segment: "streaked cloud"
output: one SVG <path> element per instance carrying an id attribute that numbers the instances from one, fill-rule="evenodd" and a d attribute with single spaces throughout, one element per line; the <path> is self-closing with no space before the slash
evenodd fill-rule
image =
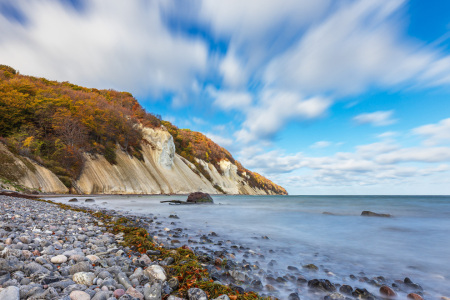
<path id="1" fill-rule="evenodd" d="M 317 142 L 316 142 L 309 147 L 315 149 L 321 148 L 325 148 L 328 147 L 332 145 L 332 143 L 328 141 L 319 141 Z"/>
<path id="2" fill-rule="evenodd" d="M 329 100 L 321 97 L 305 98 L 296 93 L 283 91 L 271 90 L 266 90 L 260 95 L 258 105 L 250 108 L 246 113 L 246 119 L 240 131 L 236 133 L 237 140 L 247 143 L 257 140 L 264 140 L 273 138 L 280 129 L 288 122 L 294 120 L 308 120 L 318 118 L 324 115 L 331 104 Z"/>
<path id="3" fill-rule="evenodd" d="M 444 143 L 450 143 L 450 118 L 442 120 L 436 124 L 430 124 L 418 127 L 412 130 L 413 134 L 419 135 L 425 138 L 424 144 L 429 146 Z"/>
<path id="4" fill-rule="evenodd" d="M 389 111 L 378 111 L 371 113 L 365 113 L 358 115 L 353 118 L 353 120 L 359 124 L 370 124 L 374 126 L 385 126 L 393 124 L 397 122 L 398 121 L 392 118 L 394 112 L 395 111 L 391 110 Z"/>
<path id="5" fill-rule="evenodd" d="M 95 0 L 85 2 L 81 12 L 57 0 L 44 0 L 40 1 L 20 0 L 13 3 L 14 7 L 27 19 L 25 25 L 11 20 L 0 14 L 0 55 L 2 62 L 11 65 L 26 74 L 62 81 L 69 81 L 90 87 L 125 90 L 142 95 L 148 93 L 158 95 L 166 91 L 186 93 L 192 85 L 195 78 L 206 71 L 209 57 L 207 44 L 203 40 L 174 34 L 166 27 L 161 10 L 176 6 L 175 1 L 152 1 L 148 2 L 134 1 L 125 2 L 116 0 L 107 1 Z"/>

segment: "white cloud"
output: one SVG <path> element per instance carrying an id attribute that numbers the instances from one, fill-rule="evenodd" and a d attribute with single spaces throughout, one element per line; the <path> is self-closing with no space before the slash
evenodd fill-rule
<path id="1" fill-rule="evenodd" d="M 360 93 L 373 86 L 389 87 L 405 83 L 436 84 L 448 84 L 450 76 L 450 57 L 444 56 L 433 50 L 424 48 L 420 45 L 402 39 L 397 29 L 399 25 L 392 21 L 393 17 L 403 5 L 404 0 L 396 0 L 388 2 L 373 0 L 354 1 L 347 5 L 343 5 L 327 18 L 310 29 L 300 38 L 296 44 L 280 56 L 273 59 L 266 71 L 265 78 L 269 84 L 291 89 L 298 89 L 304 92 L 315 93 L 331 93 L 336 96 Z"/>
<path id="2" fill-rule="evenodd" d="M 450 118 L 441 120 L 438 124 L 430 124 L 418 127 L 412 130 L 413 133 L 424 137 L 425 138 L 424 144 L 428 146 L 436 145 L 442 143 L 446 143 L 450 142 Z"/>
<path id="3" fill-rule="evenodd" d="M 356 116 L 352 119 L 355 121 L 359 124 L 370 124 L 374 126 L 385 126 L 393 124 L 397 122 L 397 120 L 391 118 L 394 112 L 395 111 L 391 110 L 389 111 L 379 111 L 371 113 L 364 113 Z"/>
<path id="4" fill-rule="evenodd" d="M 288 122 L 295 119 L 305 120 L 317 118 L 324 115 L 331 103 L 328 99 L 320 97 L 306 98 L 301 97 L 299 94 L 285 91 L 265 90 L 260 96 L 260 101 L 257 106 L 250 108 L 247 113 L 246 120 L 243 124 L 243 129 L 237 133 L 237 138 L 244 142 L 249 142 L 260 139 L 270 139 Z"/>
<path id="5" fill-rule="evenodd" d="M 330 156 L 316 157 L 308 156 L 303 153 L 285 154 L 280 151 L 263 152 L 259 148 L 259 152 L 245 153 L 240 153 L 241 162 L 247 167 L 276 179 L 279 184 L 302 191 L 303 187 L 311 187 L 317 193 L 321 187 L 339 187 L 346 186 L 347 193 L 351 190 L 347 187 L 365 186 L 358 191 L 368 191 L 370 186 L 394 186 L 398 187 L 412 185 L 423 185 L 423 177 L 432 177 L 431 184 L 443 173 L 448 174 L 450 167 L 446 163 L 450 162 L 450 147 L 406 147 L 386 141 L 377 143 L 356 146 L 354 152 L 339 152 Z M 376 189 L 370 191 L 377 193 Z"/>
<path id="6" fill-rule="evenodd" d="M 114 88 L 140 94 L 150 92 L 156 95 L 164 91 L 181 91 L 192 86 L 192 78 L 206 71 L 208 59 L 208 48 L 203 41 L 172 34 L 163 22 L 160 10 L 163 2 L 165 7 L 176 6 L 175 2 L 153 1 L 149 2 L 112 0 L 107 2 L 100 0 L 86 1 L 84 9 L 80 12 L 56 0 L 44 0 L 40 1 L 22 0 L 14 3 L 27 19 L 26 25 L 11 21 L 0 14 L 0 55 L 2 62 L 18 69 L 23 73 L 62 81 L 67 80 L 78 84 L 100 88 Z"/>
<path id="7" fill-rule="evenodd" d="M 400 149 L 391 153 L 386 153 L 374 158 L 377 161 L 381 163 L 388 164 L 396 163 L 401 162 L 427 162 L 425 163 L 450 161 L 450 147 L 429 147 L 425 148 L 416 147 L 412 148 Z"/>
<path id="8" fill-rule="evenodd" d="M 212 87 L 208 87 L 207 91 L 210 96 L 215 99 L 213 103 L 220 108 L 227 111 L 234 109 L 244 111 L 248 109 L 251 105 L 253 101 L 251 94 L 246 92 L 241 92 L 222 90 L 219 91 Z"/>
<path id="9" fill-rule="evenodd" d="M 315 143 L 310 146 L 310 148 L 324 148 L 328 147 L 332 145 L 332 143 L 328 141 L 319 141 Z"/>
<path id="10" fill-rule="evenodd" d="M 242 86 L 246 84 L 247 76 L 246 71 L 242 69 L 242 64 L 230 50 L 220 64 L 219 69 L 223 77 L 224 81 L 227 86 L 236 87 Z"/>
<path id="11" fill-rule="evenodd" d="M 392 138 L 396 136 L 398 136 L 398 132 L 390 131 L 388 131 L 377 135 L 378 138 L 383 139 L 387 139 Z"/>
<path id="12" fill-rule="evenodd" d="M 212 30 L 217 37 L 229 40 L 232 49 L 239 53 L 244 64 L 239 67 L 249 73 L 258 70 L 273 55 L 283 50 L 298 35 L 299 31 L 323 15 L 329 8 L 331 0 L 318 0 L 314 1 L 302 0 L 281 0 L 277 1 L 265 0 L 254 1 L 250 0 L 230 0 L 224 1 L 202 0 L 199 16 L 205 23 L 211 26 Z"/>
<path id="13" fill-rule="evenodd" d="M 223 147 L 229 147 L 233 145 L 234 143 L 234 141 L 232 139 L 223 137 L 222 136 L 211 133 L 205 133 L 206 136 L 216 143 Z"/>
<path id="14" fill-rule="evenodd" d="M 206 125 L 207 123 L 206 121 L 202 119 L 197 117 L 193 117 L 192 120 L 195 124 L 200 125 Z"/>

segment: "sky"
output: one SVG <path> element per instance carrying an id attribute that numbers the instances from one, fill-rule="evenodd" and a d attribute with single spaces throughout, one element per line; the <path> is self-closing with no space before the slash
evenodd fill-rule
<path id="1" fill-rule="evenodd" d="M 25 74 L 92 87 L 130 91 L 148 111 L 157 114 L 179 127 L 200 131 L 228 150 L 247 168 L 263 175 L 286 188 L 290 194 L 450 194 L 450 13 L 450 1 L 383 0 L 152 0 L 0 0 L 0 64 L 10 65 Z"/>

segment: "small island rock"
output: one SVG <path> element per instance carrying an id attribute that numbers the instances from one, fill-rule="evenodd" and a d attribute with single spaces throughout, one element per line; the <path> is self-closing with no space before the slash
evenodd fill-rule
<path id="1" fill-rule="evenodd" d="M 379 217 L 391 217 L 391 215 L 389 214 L 382 214 L 369 211 L 363 211 L 361 214 L 361 216 Z"/>
<path id="2" fill-rule="evenodd" d="M 213 203 L 213 199 L 212 198 L 209 194 L 201 192 L 195 192 L 188 195 L 187 202 L 190 203 Z"/>

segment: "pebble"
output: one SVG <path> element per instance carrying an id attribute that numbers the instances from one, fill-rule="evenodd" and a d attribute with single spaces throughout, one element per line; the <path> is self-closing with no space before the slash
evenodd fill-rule
<path id="1" fill-rule="evenodd" d="M 191 300 L 208 300 L 208 298 L 205 292 L 202 290 L 198 288 L 190 288 L 188 291 L 188 299 Z"/>
<path id="2" fill-rule="evenodd" d="M 90 300 L 91 298 L 91 296 L 87 293 L 83 291 L 75 290 L 77 291 L 72 291 L 70 294 L 70 299 L 73 300 Z"/>
<path id="3" fill-rule="evenodd" d="M 141 300 L 145 299 L 144 298 L 144 295 L 138 291 L 134 288 L 133 287 L 129 287 L 126 292 L 126 294 L 127 294 L 135 298 L 137 298 Z"/>
<path id="4" fill-rule="evenodd" d="M 91 261 L 91 262 L 95 262 L 99 260 L 100 258 L 98 256 L 94 255 L 88 255 L 85 257 Z"/>
<path id="5" fill-rule="evenodd" d="M 158 265 L 152 265 L 150 266 L 144 270 L 144 273 L 151 279 L 163 281 L 166 281 L 167 278 L 166 273 L 162 267 Z"/>
<path id="6" fill-rule="evenodd" d="M 7 287 L 0 292 L 0 300 L 18 300 L 20 299 L 20 295 L 19 288 L 15 286 L 10 286 L 8 287 Z"/>
<path id="7" fill-rule="evenodd" d="M 75 283 L 84 285 L 89 286 L 91 286 L 95 277 L 94 273 L 88 272 L 79 272 L 74 274 L 72 279 Z"/>
<path id="8" fill-rule="evenodd" d="M 113 294 L 115 298 L 119 298 L 125 294 L 125 290 L 121 289 L 118 289 L 114 291 Z"/>
<path id="9" fill-rule="evenodd" d="M 60 264 L 64 263 L 68 260 L 67 257 L 68 256 L 62 255 L 58 255 L 56 256 L 55 256 L 51 258 L 51 262 L 55 264 Z"/>

